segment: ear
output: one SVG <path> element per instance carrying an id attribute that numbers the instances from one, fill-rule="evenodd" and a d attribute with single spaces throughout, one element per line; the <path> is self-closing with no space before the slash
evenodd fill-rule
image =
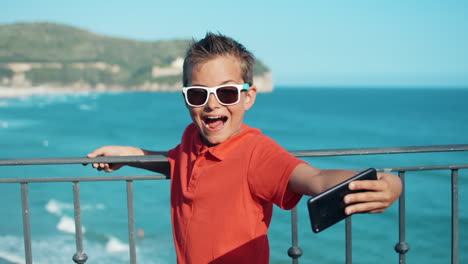
<path id="1" fill-rule="evenodd" d="M 246 92 L 244 101 L 243 106 L 244 104 L 244 110 L 248 110 L 254 105 L 256 97 L 257 91 L 256 86 L 251 86 L 247 92 Z"/>

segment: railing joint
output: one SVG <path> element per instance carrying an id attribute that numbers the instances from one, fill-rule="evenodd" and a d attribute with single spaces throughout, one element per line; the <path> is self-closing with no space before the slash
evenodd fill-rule
<path id="1" fill-rule="evenodd" d="M 76 264 L 82 264 L 86 263 L 86 262 L 88 258 L 89 257 L 85 254 L 87 253 L 81 252 L 83 253 L 75 253 L 72 259 Z"/>

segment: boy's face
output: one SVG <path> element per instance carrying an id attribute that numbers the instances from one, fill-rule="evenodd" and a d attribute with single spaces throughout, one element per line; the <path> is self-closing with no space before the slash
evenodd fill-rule
<path id="1" fill-rule="evenodd" d="M 225 141 L 232 136 L 240 132 L 245 111 L 251 108 L 255 101 L 256 93 L 256 89 L 253 85 L 249 90 L 240 94 L 240 100 L 237 104 L 226 106 L 219 103 L 214 94 L 210 94 L 208 101 L 204 106 L 198 107 L 193 107 L 186 105 L 193 121 L 199 130 L 205 143 L 210 146 L 219 144 Z M 240 63 L 238 59 L 232 56 L 219 56 L 207 61 L 199 64 L 192 68 L 191 77 L 191 86 L 213 87 L 226 84 L 244 84 L 242 77 Z"/>

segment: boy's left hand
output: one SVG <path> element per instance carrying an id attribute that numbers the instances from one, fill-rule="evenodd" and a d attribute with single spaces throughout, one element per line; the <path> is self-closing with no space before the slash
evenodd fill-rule
<path id="1" fill-rule="evenodd" d="M 349 184 L 349 188 L 354 191 L 359 190 L 363 190 L 363 191 L 346 195 L 344 198 L 344 202 L 351 205 L 346 207 L 345 212 L 348 215 L 359 213 L 378 213 L 382 212 L 395 202 L 402 192 L 402 186 L 401 181 L 398 176 L 390 173 L 378 173 L 378 180 L 372 180 L 354 181 Z"/>

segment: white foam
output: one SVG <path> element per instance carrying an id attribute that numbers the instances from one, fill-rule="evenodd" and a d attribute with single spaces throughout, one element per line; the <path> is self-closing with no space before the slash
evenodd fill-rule
<path id="1" fill-rule="evenodd" d="M 59 223 L 57 224 L 57 228 L 58 230 L 66 233 L 75 234 L 75 220 L 67 216 L 62 216 L 60 219 Z M 86 230 L 84 226 L 82 226 L 82 233 L 85 233 Z"/>
<path id="2" fill-rule="evenodd" d="M 64 211 L 69 211 L 71 212 L 74 208 L 73 204 L 69 203 L 62 202 L 54 199 L 50 199 L 45 206 L 46 211 L 54 215 L 61 216 L 64 214 Z M 106 208 L 104 204 L 100 203 L 93 205 L 82 205 L 81 208 L 83 211 L 86 210 L 103 210 Z"/>
<path id="3" fill-rule="evenodd" d="M 17 264 L 23 264 L 25 263 L 23 259 L 20 257 L 7 252 L 0 252 L 0 258 L 2 258 L 10 262 Z"/>
<path id="4" fill-rule="evenodd" d="M 41 123 L 37 120 L 17 119 L 12 119 L 14 120 L 4 120 L 0 121 L 0 127 L 5 128 L 11 128 L 15 129 L 22 128 L 27 128 L 35 126 Z"/>
<path id="5" fill-rule="evenodd" d="M 101 203 L 99 203 L 95 205 L 82 205 L 81 208 L 83 211 L 90 210 L 103 210 L 105 209 L 105 205 Z"/>
<path id="6" fill-rule="evenodd" d="M 59 216 L 61 216 L 63 212 L 64 209 L 71 210 L 73 209 L 73 205 L 68 203 L 65 203 L 52 199 L 48 201 L 48 202 L 45 206 L 46 211 L 47 211 L 52 214 Z"/>
<path id="7" fill-rule="evenodd" d="M 70 235 L 61 233 L 57 235 L 41 237 L 32 240 L 33 256 L 33 260 L 34 264 L 53 264 L 70 263 L 73 255 L 76 251 L 75 239 Z M 128 245 L 126 245 L 120 241 L 107 235 L 110 239 L 105 243 L 99 241 L 84 239 L 84 252 L 88 255 L 88 259 L 87 263 L 111 264 L 122 264 L 129 263 Z M 167 242 L 151 241 L 141 248 L 137 248 L 139 262 L 147 264 L 163 264 L 172 263 L 171 248 Z M 23 236 L 0 236 L 0 257 L 10 262 L 17 264 L 25 264 L 24 257 Z M 125 250 L 121 246 L 125 245 Z"/>
<path id="8" fill-rule="evenodd" d="M 108 241 L 106 245 L 106 251 L 110 253 L 123 252 L 128 251 L 129 249 L 129 245 L 122 242 L 118 239 L 114 237 L 111 236 Z"/>
<path id="9" fill-rule="evenodd" d="M 79 107 L 79 109 L 85 111 L 89 111 L 94 110 L 94 107 L 90 105 L 86 104 L 80 104 Z"/>

